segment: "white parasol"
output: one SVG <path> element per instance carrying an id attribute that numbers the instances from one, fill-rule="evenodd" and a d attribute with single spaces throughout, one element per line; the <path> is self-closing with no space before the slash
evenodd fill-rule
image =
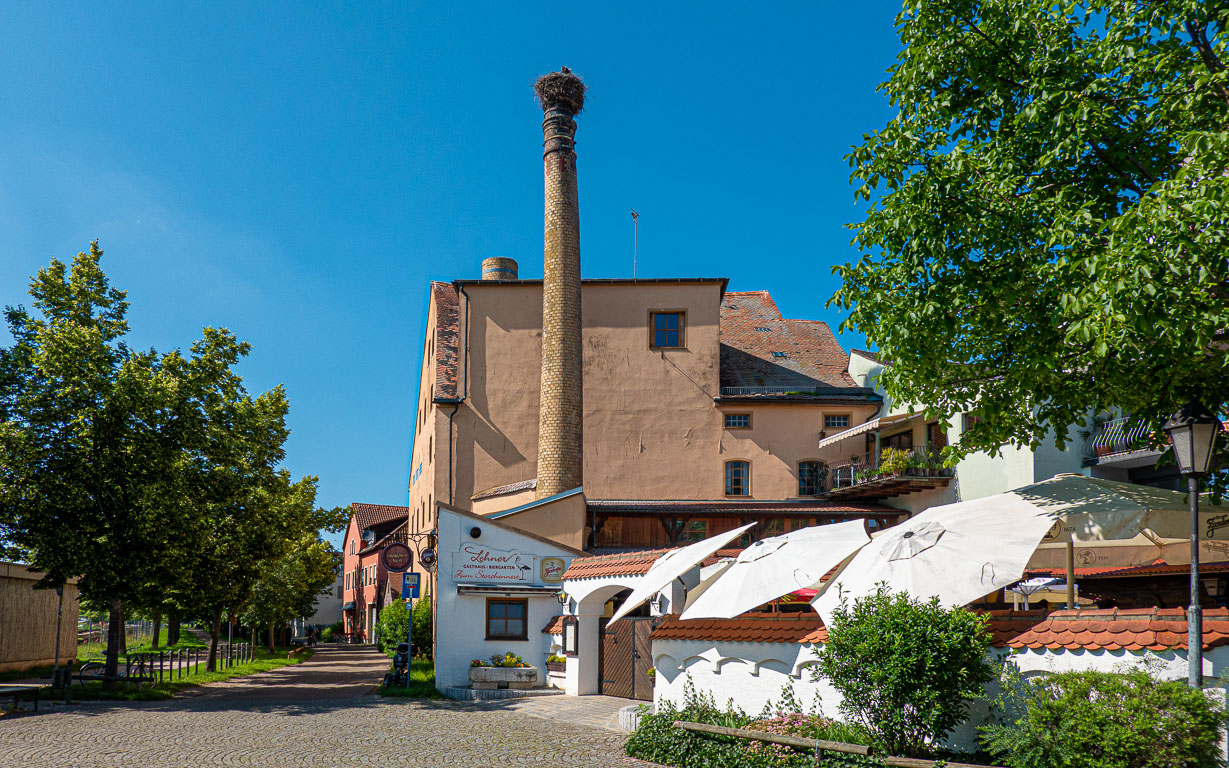
<path id="1" fill-rule="evenodd" d="M 682 614 L 681 619 L 706 618 L 731 618 L 799 589 L 815 586 L 827 572 L 871 541 L 865 530 L 865 522 L 859 519 L 841 523 L 809 527 L 756 542 L 739 554 L 731 567 L 719 576 L 703 594 L 689 604 Z"/>
<path id="2" fill-rule="evenodd" d="M 669 585 L 676 579 L 712 555 L 752 527 L 753 523 L 708 538 L 681 548 L 672 550 L 662 555 L 643 576 L 640 583 L 612 617 L 608 626 L 637 608 Z"/>
<path id="3" fill-rule="evenodd" d="M 811 603 L 827 624 L 843 597 L 851 601 L 873 593 L 880 582 L 886 582 L 892 591 L 904 591 L 923 600 L 936 595 L 944 607 L 958 607 L 1018 581 L 1039 543 L 1055 519 L 1012 492 L 993 497 L 932 508 L 898 525 L 884 530 L 858 552 Z"/>

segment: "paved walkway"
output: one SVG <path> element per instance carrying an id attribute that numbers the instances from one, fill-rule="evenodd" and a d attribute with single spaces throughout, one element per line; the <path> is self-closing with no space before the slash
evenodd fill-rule
<path id="1" fill-rule="evenodd" d="M 387 701 L 370 694 L 388 664 L 386 658 L 374 651 L 325 646 L 307 663 L 204 687 L 199 693 L 168 701 L 124 704 L 95 703 L 0 719 L 0 768 L 61 768 L 67 766 L 96 768 L 181 768 L 186 765 L 283 767 L 288 766 L 533 766 L 552 765 L 594 767 L 646 765 L 623 756 L 624 735 L 606 727 L 626 701 L 604 697 L 556 697 L 476 703 Z"/>

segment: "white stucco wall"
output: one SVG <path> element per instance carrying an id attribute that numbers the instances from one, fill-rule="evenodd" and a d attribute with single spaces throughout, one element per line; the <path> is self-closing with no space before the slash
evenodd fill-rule
<path id="1" fill-rule="evenodd" d="M 791 683 L 796 697 L 808 708 L 814 703 L 825 716 L 839 717 L 840 694 L 827 682 L 812 680 L 815 645 L 786 643 L 717 643 L 699 640 L 654 640 L 652 653 L 656 670 L 654 704 L 669 701 L 681 705 L 688 679 L 701 693 L 710 694 L 720 707 L 728 703 L 750 714 L 758 714 L 767 704 L 779 701 L 786 685 Z M 1088 670 L 1115 672 L 1142 669 L 1162 680 L 1186 679 L 1187 662 L 1184 651 L 1106 651 L 1028 650 L 1011 652 L 1007 649 L 994 649 L 996 660 L 1011 660 L 1026 677 L 1045 672 Z M 990 709 L 985 701 L 973 704 L 969 720 L 950 735 L 948 746 L 969 751 L 977 746 L 977 727 L 986 723 Z M 1223 678 L 1229 675 L 1229 646 L 1216 648 L 1205 654 L 1204 669 L 1208 684 L 1219 687 L 1219 695 L 1225 695 Z M 1000 692 L 997 681 L 986 686 L 989 699 Z"/>
<path id="2" fill-rule="evenodd" d="M 437 532 L 439 557 L 436 626 L 436 688 L 469 686 L 468 673 L 471 660 L 512 651 L 540 670 L 539 684 L 545 684 L 545 660 L 549 647 L 542 630 L 552 618 L 560 613 L 560 606 L 552 592 L 528 597 L 527 639 L 523 641 L 486 640 L 485 614 L 487 594 L 458 594 L 453 570 L 453 556 L 463 544 L 477 542 L 496 550 L 513 550 L 532 557 L 562 557 L 567 565 L 574 555 L 572 551 L 498 525 L 494 522 L 454 512 L 441 504 L 439 511 Z M 545 585 L 536 568 L 528 584 Z M 482 530 L 479 539 L 473 539 L 468 531 L 475 526 Z M 501 584 L 492 581 L 489 586 L 497 589 Z M 474 583 L 472 579 L 464 579 L 465 584 Z"/>

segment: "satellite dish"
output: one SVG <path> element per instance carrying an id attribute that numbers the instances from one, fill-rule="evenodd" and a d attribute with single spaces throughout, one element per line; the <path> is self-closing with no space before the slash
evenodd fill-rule
<path id="1" fill-rule="evenodd" d="M 361 533 L 361 538 L 365 544 L 369 546 L 375 543 L 376 534 L 374 530 L 370 528 L 366 528 Z"/>

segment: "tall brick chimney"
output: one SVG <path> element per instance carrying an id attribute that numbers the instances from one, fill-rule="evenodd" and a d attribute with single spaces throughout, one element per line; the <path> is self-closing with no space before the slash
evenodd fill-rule
<path id="1" fill-rule="evenodd" d="M 583 438 L 581 299 L 578 194 L 574 135 L 577 127 L 574 118 L 583 108 L 585 89 L 583 82 L 566 68 L 538 78 L 534 89 L 543 111 L 545 201 L 544 224 L 544 269 L 540 406 L 536 495 L 540 499 L 582 486 Z"/>

